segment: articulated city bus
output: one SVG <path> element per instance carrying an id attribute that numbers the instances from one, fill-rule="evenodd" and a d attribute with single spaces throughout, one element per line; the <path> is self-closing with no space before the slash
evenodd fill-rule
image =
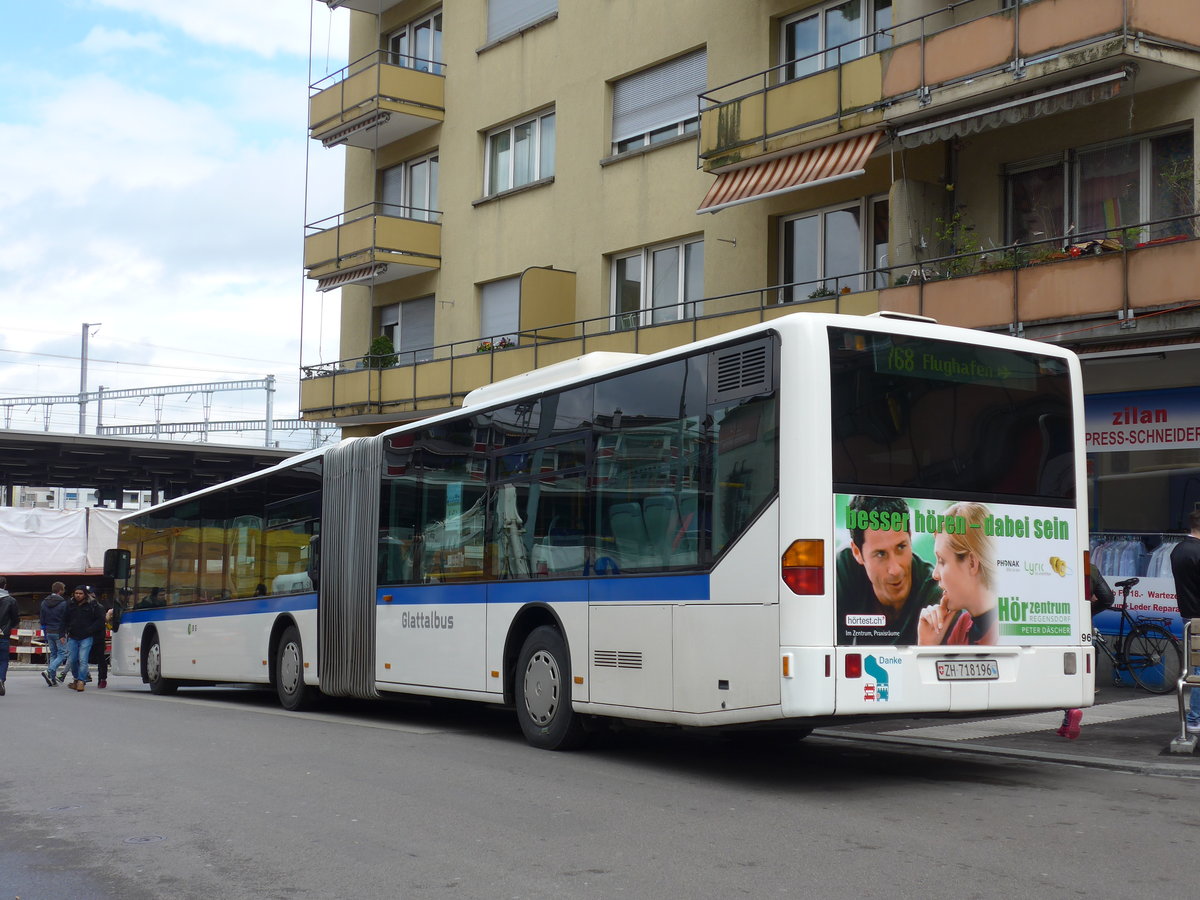
<path id="1" fill-rule="evenodd" d="M 897 316 L 850 317 L 800 313 L 657 354 L 592 354 L 476 390 L 458 410 L 293 458 L 270 469 L 123 518 L 120 537 L 137 603 L 125 612 L 112 644 L 115 672 L 141 676 L 157 694 L 187 685 L 250 682 L 274 687 L 284 708 L 300 710 L 319 696 L 373 698 L 392 693 L 473 700 L 513 707 L 528 742 L 546 750 L 572 747 L 603 718 L 722 728 L 806 731 L 848 717 L 962 714 L 1089 705 L 1095 683 L 1083 565 L 1086 535 L 1080 368 L 1071 352 L 1048 345 Z"/>

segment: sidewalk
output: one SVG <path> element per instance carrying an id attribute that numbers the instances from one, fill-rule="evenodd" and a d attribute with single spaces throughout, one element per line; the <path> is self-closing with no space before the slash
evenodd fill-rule
<path id="1" fill-rule="evenodd" d="M 1171 754 L 1167 748 L 1179 730 L 1176 694 L 1152 695 L 1137 688 L 1113 686 L 1098 673 L 1095 706 L 1084 709 L 1080 735 L 1075 741 L 1062 738 L 1056 732 L 1062 721 L 1062 711 L 994 716 L 980 719 L 954 719 L 892 720 L 820 729 L 814 733 L 829 738 L 936 747 L 1018 758 L 1025 758 L 1138 773 L 1200 778 L 1200 754 Z"/>

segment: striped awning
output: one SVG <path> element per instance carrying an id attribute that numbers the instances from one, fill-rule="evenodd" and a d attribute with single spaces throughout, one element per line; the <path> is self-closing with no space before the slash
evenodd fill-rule
<path id="1" fill-rule="evenodd" d="M 318 279 L 317 292 L 323 292 L 335 289 L 347 285 L 370 280 L 385 273 L 388 268 L 387 264 L 380 264 L 375 263 L 338 272 L 328 276 Z"/>
<path id="2" fill-rule="evenodd" d="M 714 213 L 727 207 L 863 174 L 866 161 L 874 151 L 882 135 L 882 131 L 875 131 L 835 143 L 773 159 L 740 169 L 719 174 L 699 208 L 697 213 Z"/>

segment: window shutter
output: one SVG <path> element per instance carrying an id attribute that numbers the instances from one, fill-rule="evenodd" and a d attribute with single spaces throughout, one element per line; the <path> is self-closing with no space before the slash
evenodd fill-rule
<path id="1" fill-rule="evenodd" d="M 481 324 L 481 335 L 483 339 L 495 341 L 502 337 L 507 337 L 511 340 L 516 340 L 516 333 L 519 329 L 519 278 L 511 278 L 482 285 Z"/>
<path id="2" fill-rule="evenodd" d="M 697 95 L 706 89 L 707 81 L 706 50 L 700 50 L 623 79 L 614 84 L 613 105 L 613 130 L 612 139 L 614 143 L 695 117 L 698 113 Z"/>
<path id="3" fill-rule="evenodd" d="M 434 316 L 435 302 L 433 297 L 404 302 L 400 304 L 402 319 L 400 334 L 400 346 L 395 349 L 406 351 L 425 350 L 434 347 Z"/>
<path id="4" fill-rule="evenodd" d="M 488 18 L 487 37 L 490 42 L 520 30 L 549 15 L 557 10 L 557 0 L 488 0 Z"/>

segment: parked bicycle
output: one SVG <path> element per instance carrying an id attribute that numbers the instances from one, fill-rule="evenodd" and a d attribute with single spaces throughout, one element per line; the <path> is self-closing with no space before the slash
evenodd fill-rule
<path id="1" fill-rule="evenodd" d="M 1128 598 L 1131 588 L 1141 580 L 1135 577 L 1118 582 L 1114 585 L 1120 592 L 1120 601 L 1110 608 L 1120 611 L 1121 619 L 1118 633 L 1111 637 L 1094 630 L 1092 642 L 1095 648 L 1105 653 L 1113 665 L 1114 679 L 1119 679 L 1120 672 L 1128 672 L 1135 684 L 1152 693 L 1165 694 L 1175 690 L 1182 668 L 1182 647 L 1167 626 L 1170 620 L 1166 618 L 1134 616 L 1128 611 Z"/>

